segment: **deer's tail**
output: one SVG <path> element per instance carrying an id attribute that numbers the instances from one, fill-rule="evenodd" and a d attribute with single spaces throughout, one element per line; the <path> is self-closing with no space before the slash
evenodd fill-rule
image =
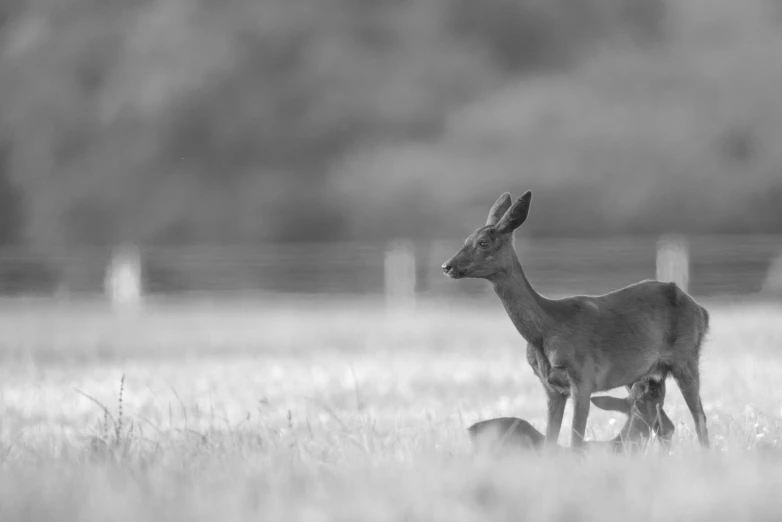
<path id="1" fill-rule="evenodd" d="M 672 304 L 676 307 L 685 306 L 677 310 L 692 318 L 692 323 L 694 323 L 694 333 L 693 338 L 695 342 L 695 348 L 699 354 L 704 339 L 709 331 L 710 316 L 707 310 L 699 304 L 688 294 L 682 290 L 674 283 L 672 283 L 674 289 L 671 295 Z"/>
<path id="2" fill-rule="evenodd" d="M 709 331 L 709 323 L 710 317 L 708 312 L 703 306 L 697 305 L 701 316 L 700 327 L 698 328 L 697 345 L 699 352 L 703 341 L 705 337 Z"/>

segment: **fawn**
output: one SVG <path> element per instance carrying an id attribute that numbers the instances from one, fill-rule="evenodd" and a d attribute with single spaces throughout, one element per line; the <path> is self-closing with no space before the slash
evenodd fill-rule
<path id="1" fill-rule="evenodd" d="M 700 396 L 699 364 L 701 343 L 708 330 L 709 313 L 675 284 L 646 280 L 600 296 L 575 296 L 551 300 L 538 293 L 528 281 L 513 245 L 513 232 L 527 220 L 532 194 L 528 191 L 513 203 L 509 193 L 502 194 L 491 208 L 485 225 L 471 234 L 457 253 L 442 265 L 443 272 L 452 279 L 481 278 L 490 281 L 515 327 L 527 343 L 527 360 L 545 388 L 548 403 L 546 443 L 557 444 L 567 398 L 573 398 L 572 445 L 578 449 L 584 445 L 584 434 L 592 394 L 650 379 L 663 382 L 669 374 L 673 376 L 693 417 L 698 438 L 702 447 L 708 448 L 709 440 L 705 416 Z"/>
<path id="2" fill-rule="evenodd" d="M 587 446 L 606 446 L 615 452 L 638 450 L 654 433 L 665 448 L 669 447 L 675 427 L 662 408 L 665 395 L 665 380 L 657 381 L 651 379 L 635 383 L 625 399 L 608 396 L 591 397 L 592 404 L 602 409 L 622 412 L 628 417 L 620 432 L 615 438 L 608 441 L 589 441 Z M 510 448 L 542 450 L 546 437 L 525 420 L 512 417 L 501 417 L 478 422 L 472 425 L 468 429 L 473 445 L 477 448 L 488 446 L 498 449 Z"/>

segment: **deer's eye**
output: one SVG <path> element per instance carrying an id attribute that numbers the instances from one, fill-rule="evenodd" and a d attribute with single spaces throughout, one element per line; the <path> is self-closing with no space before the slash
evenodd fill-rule
<path id="1" fill-rule="evenodd" d="M 480 248 L 485 249 L 489 247 L 489 242 L 485 240 L 482 240 L 478 242 L 479 249 Z"/>

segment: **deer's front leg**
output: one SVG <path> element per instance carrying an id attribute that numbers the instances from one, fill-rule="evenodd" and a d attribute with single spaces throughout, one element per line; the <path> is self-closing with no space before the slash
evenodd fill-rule
<path id="1" fill-rule="evenodd" d="M 571 396 L 573 399 L 573 414 L 572 429 L 571 446 L 575 449 L 582 449 L 586 445 L 584 440 L 586 425 L 590 407 L 590 398 L 593 390 L 587 385 L 571 376 Z"/>
<path id="2" fill-rule="evenodd" d="M 552 389 L 544 382 L 546 388 L 548 403 L 548 409 L 546 433 L 546 444 L 549 446 L 556 446 L 561 429 L 567 398 L 567 395 Z"/>

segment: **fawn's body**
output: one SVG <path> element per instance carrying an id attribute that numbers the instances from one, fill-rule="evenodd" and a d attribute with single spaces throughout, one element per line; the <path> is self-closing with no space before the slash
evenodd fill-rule
<path id="1" fill-rule="evenodd" d="M 675 427 L 662 409 L 665 395 L 665 381 L 649 380 L 637 383 L 632 387 L 628 396 L 623 399 L 607 396 L 592 397 L 591 402 L 601 409 L 619 411 L 627 415 L 627 420 L 617 436 L 609 441 L 589 441 L 587 445 L 606 447 L 616 452 L 637 450 L 655 434 L 659 440 L 665 447 L 669 446 Z M 500 417 L 475 423 L 468 428 L 471 440 L 476 448 L 488 447 L 494 449 L 512 448 L 542 450 L 545 443 L 545 436 L 525 420 L 513 417 Z"/>
<path id="2" fill-rule="evenodd" d="M 698 438 L 703 446 L 708 446 L 708 432 L 699 393 L 699 364 L 701 343 L 708 328 L 708 312 L 672 282 L 644 281 L 601 296 L 576 296 L 559 299 L 548 299 L 537 292 L 528 281 L 513 247 L 513 233 L 527 218 L 532 194 L 528 191 L 512 205 L 509 193 L 503 194 L 492 207 L 486 225 L 475 231 L 456 254 L 442 265 L 447 276 L 457 279 L 467 277 L 489 279 L 517 330 L 527 342 L 527 359 L 544 386 L 548 397 L 547 442 L 557 443 L 567 398 L 572 397 L 574 402 L 572 430 L 573 446 L 582 447 L 591 394 L 648 380 L 663 381 L 670 374 L 674 377 L 693 416 Z"/>

